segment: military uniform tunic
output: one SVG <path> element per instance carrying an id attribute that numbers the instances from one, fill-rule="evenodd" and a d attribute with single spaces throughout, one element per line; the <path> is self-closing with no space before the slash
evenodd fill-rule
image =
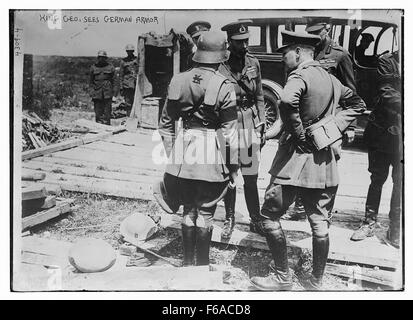
<path id="1" fill-rule="evenodd" d="M 243 59 L 238 58 L 231 54 L 230 59 L 220 65 L 219 71 L 229 79 L 233 84 L 235 88 L 238 114 L 239 142 L 239 153 L 241 170 L 243 175 L 254 175 L 258 174 L 260 153 L 260 138 L 259 133 L 260 125 L 265 125 L 265 112 L 263 92 L 262 88 L 260 64 L 255 57 L 247 53 Z M 244 86 L 240 86 L 239 82 L 242 82 Z"/>
<path id="2" fill-rule="evenodd" d="M 237 154 L 237 123 L 236 98 L 233 85 L 222 75 L 210 68 L 204 67 L 197 67 L 174 76 L 170 84 L 166 103 L 159 124 L 159 132 L 164 137 L 165 147 L 170 159 L 165 170 L 168 174 L 185 179 L 213 182 L 222 182 L 228 180 L 230 171 L 236 171 L 238 167 Z M 176 124 L 179 118 L 183 119 L 184 129 L 175 134 Z"/>
<path id="3" fill-rule="evenodd" d="M 301 64 L 297 69 L 290 73 L 281 97 L 280 112 L 286 128 L 279 141 L 279 147 L 271 168 L 270 174 L 275 177 L 275 183 L 306 188 L 318 188 L 323 189 L 327 187 L 337 186 L 339 182 L 337 162 L 332 149 L 328 148 L 310 153 L 300 153 L 295 149 L 295 140 L 305 140 L 305 129 L 303 123 L 307 122 L 320 116 L 328 105 L 332 94 L 333 101 L 330 108 L 346 98 L 347 105 L 346 109 L 339 111 L 335 117 L 335 122 L 342 133 L 357 116 L 365 111 L 365 103 L 349 89 L 343 85 L 333 76 L 324 71 L 319 62 L 312 61 Z"/>
<path id="4" fill-rule="evenodd" d="M 92 65 L 90 72 L 91 94 L 91 99 L 112 99 L 113 95 L 113 89 L 115 69 L 112 64 L 106 63 L 108 64 L 102 65 L 96 64 Z"/>
<path id="5" fill-rule="evenodd" d="M 94 103 L 94 107 L 95 115 L 96 122 L 110 125 L 111 109 L 111 104 L 114 91 L 113 92 L 114 78 L 115 68 L 110 63 L 102 64 L 97 63 L 97 64 L 92 65 L 90 72 L 90 80 L 91 90 L 90 94 L 92 99 Z"/>
<path id="6" fill-rule="evenodd" d="M 393 185 L 389 215 L 390 221 L 396 225 L 400 223 L 401 205 L 403 144 L 402 135 L 402 101 L 400 89 L 401 82 L 399 66 L 393 54 L 386 54 L 379 58 L 378 65 L 379 91 L 375 106 L 372 112 L 369 116 L 369 120 L 364 133 L 364 141 L 368 148 L 368 153 L 369 165 L 368 169 L 371 174 L 371 181 L 368 192 L 366 202 L 366 218 L 376 220 L 377 218 L 383 186 L 388 177 L 390 167 L 392 167 L 392 177 Z"/>
<path id="7" fill-rule="evenodd" d="M 334 75 L 344 85 L 349 88 L 354 92 L 356 92 L 356 84 L 353 67 L 353 63 L 349 53 L 342 47 L 340 46 L 331 39 L 329 39 L 322 50 L 317 53 L 314 60 L 319 61 L 322 67 L 326 69 L 330 73 Z"/>
<path id="8" fill-rule="evenodd" d="M 119 73 L 121 86 L 124 89 L 135 89 L 138 69 L 138 63 L 137 58 L 138 57 L 134 56 L 132 58 L 128 57 L 123 58 L 120 63 L 120 75 Z"/>

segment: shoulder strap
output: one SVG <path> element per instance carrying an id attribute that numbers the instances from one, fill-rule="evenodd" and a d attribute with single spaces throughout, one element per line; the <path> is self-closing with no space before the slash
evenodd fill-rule
<path id="1" fill-rule="evenodd" d="M 222 85 L 227 80 L 224 76 L 217 72 L 215 72 L 210 79 L 207 86 L 204 99 L 204 103 L 207 105 L 215 105 L 217 101 L 218 95 Z"/>
<path id="2" fill-rule="evenodd" d="M 327 104 L 326 108 L 315 118 L 306 122 L 306 126 L 307 124 L 308 126 L 317 122 L 324 118 L 328 111 L 331 109 L 331 114 L 334 115 L 335 113 L 336 105 L 334 102 L 334 87 L 333 80 L 330 73 L 329 75 L 331 82 L 332 91 L 331 94 L 329 101 Z M 332 109 L 330 108 L 332 105 Z"/>

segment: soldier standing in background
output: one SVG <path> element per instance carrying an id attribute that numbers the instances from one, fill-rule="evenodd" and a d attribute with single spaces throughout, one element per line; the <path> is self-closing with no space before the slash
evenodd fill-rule
<path id="1" fill-rule="evenodd" d="M 211 27 L 210 23 L 206 21 L 195 21 L 187 27 L 186 32 L 191 37 L 193 44 L 192 48 L 192 52 L 187 56 L 186 62 L 185 71 L 193 67 L 194 63 L 192 59 L 196 50 L 196 46 L 199 38 L 202 33 L 205 32 L 209 31 Z"/>
<path id="2" fill-rule="evenodd" d="M 378 61 L 378 70 L 379 90 L 375 107 L 369 117 L 369 121 L 364 132 L 364 141 L 368 148 L 369 170 L 371 174 L 371 181 L 367 195 L 365 213 L 365 220 L 357 231 L 352 235 L 351 239 L 355 241 L 359 241 L 374 235 L 377 224 L 377 219 L 383 185 L 387 179 L 390 166 L 392 167 L 392 174 L 393 186 L 389 213 L 390 225 L 387 234 L 387 239 L 391 245 L 398 248 L 400 241 L 401 207 L 402 175 L 403 170 L 402 166 L 403 152 L 402 135 L 401 108 L 401 85 L 400 70 L 397 53 L 382 55 Z"/>
<path id="3" fill-rule="evenodd" d="M 289 290 L 293 284 L 288 262 L 286 239 L 280 223 L 281 217 L 294 200 L 297 192 L 301 195 L 312 232 L 313 258 L 313 270 L 310 276 L 300 280 L 305 289 L 314 290 L 321 289 L 323 276 L 329 250 L 329 230 L 335 198 L 339 182 L 337 163 L 340 153 L 340 136 L 334 141 L 328 142 L 324 148 L 318 150 L 308 132 L 310 126 L 330 117 L 330 122 L 339 136 L 355 118 L 365 111 L 365 103 L 348 88 L 342 85 L 337 79 L 326 72 L 317 61 L 314 61 L 314 48 L 320 39 L 316 36 L 305 33 L 298 33 L 282 30 L 283 44 L 277 51 L 283 53 L 283 60 L 289 72 L 287 82 L 281 94 L 280 113 L 285 129 L 279 141 L 279 146 L 270 171 L 271 179 L 266 191 L 260 217 L 260 227 L 264 230 L 268 246 L 274 259 L 274 273 L 267 277 L 252 277 L 251 282 L 260 290 Z M 347 105 L 335 115 L 335 108 L 344 99 Z M 328 140 L 329 135 L 323 134 L 320 139 Z"/>
<path id="4" fill-rule="evenodd" d="M 260 233 L 258 226 L 260 208 L 257 182 L 260 157 L 260 151 L 265 142 L 265 117 L 264 100 L 261 79 L 261 71 L 259 62 L 255 57 L 248 53 L 248 45 L 249 37 L 248 24 L 253 22 L 250 20 L 242 20 L 225 25 L 221 30 L 226 31 L 228 39 L 230 55 L 228 60 L 220 66 L 219 71 L 223 74 L 234 84 L 237 100 L 239 139 L 239 148 L 240 166 L 244 182 L 244 194 L 250 218 L 250 231 Z M 229 238 L 234 228 L 235 220 L 236 187 L 234 183 L 230 187 L 224 199 L 225 204 L 226 218 L 222 235 L 225 238 Z"/>
<path id="5" fill-rule="evenodd" d="M 137 58 L 134 54 L 135 47 L 131 44 L 127 44 L 125 49 L 127 53 L 127 57 L 123 58 L 120 63 L 120 70 L 119 74 L 120 80 L 120 94 L 124 97 L 127 107 L 127 116 L 129 116 L 133 105 L 136 85 L 138 69 L 138 62 Z"/>
<path id="6" fill-rule="evenodd" d="M 167 99 L 162 114 L 159 125 L 159 130 L 169 159 L 162 182 L 154 185 L 154 194 L 155 198 L 164 210 L 170 213 L 176 212 L 180 205 L 184 206 L 182 225 L 183 263 L 186 266 L 194 264 L 195 256 L 197 265 L 209 265 L 209 252 L 213 226 L 213 218 L 219 199 L 223 197 L 228 185 L 229 180 L 235 180 L 238 168 L 237 141 L 237 122 L 236 99 L 234 88 L 230 81 L 217 71 L 219 64 L 227 59 L 225 38 L 222 34 L 214 32 L 206 32 L 199 38 L 197 50 L 193 58 L 197 65 L 189 71 L 177 74 L 173 77 L 169 86 Z M 179 118 L 183 120 L 183 129 L 175 136 L 176 125 Z"/>
<path id="7" fill-rule="evenodd" d="M 354 92 L 357 92 L 353 66 L 353 62 L 349 53 L 332 39 L 329 34 L 331 26 L 328 17 L 317 17 L 309 19 L 305 31 L 310 34 L 320 36 L 321 41 L 315 49 L 314 61 L 319 61 L 320 65 L 333 75 L 345 86 L 349 88 Z M 304 220 L 306 217 L 305 211 L 300 197 L 298 194 L 295 204 L 294 210 L 286 214 L 282 219 L 289 220 Z M 355 134 L 354 128 L 351 124 L 347 129 L 344 135 L 348 143 L 354 142 Z"/>
<path id="8" fill-rule="evenodd" d="M 95 118 L 96 122 L 104 124 L 110 125 L 111 111 L 111 107 L 113 94 L 114 80 L 115 69 L 113 65 L 107 62 L 107 53 L 103 50 L 98 51 L 97 63 L 92 66 L 90 72 L 91 97 L 94 103 Z"/>

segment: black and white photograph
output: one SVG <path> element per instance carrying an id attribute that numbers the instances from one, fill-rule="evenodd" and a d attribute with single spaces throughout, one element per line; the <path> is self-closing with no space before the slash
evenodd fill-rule
<path id="1" fill-rule="evenodd" d="M 353 9 L 308 8 L 278 9 L 276 2 L 271 9 L 209 9 L 9 9 L 10 62 L 10 116 L 12 171 L 10 226 L 11 263 L 10 286 L 11 292 L 229 292 L 234 295 L 245 292 L 313 292 L 315 298 L 319 292 L 404 292 L 405 286 L 404 65 L 405 9 Z"/>

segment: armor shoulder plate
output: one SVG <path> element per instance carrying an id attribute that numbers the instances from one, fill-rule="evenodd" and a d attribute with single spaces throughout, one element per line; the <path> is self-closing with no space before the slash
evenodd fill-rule
<path id="1" fill-rule="evenodd" d="M 228 81 L 226 77 L 220 73 L 219 72 L 215 72 L 210 79 L 206 90 L 205 95 L 204 101 L 206 105 L 215 105 L 217 101 L 218 95 L 222 85 L 224 82 Z"/>

